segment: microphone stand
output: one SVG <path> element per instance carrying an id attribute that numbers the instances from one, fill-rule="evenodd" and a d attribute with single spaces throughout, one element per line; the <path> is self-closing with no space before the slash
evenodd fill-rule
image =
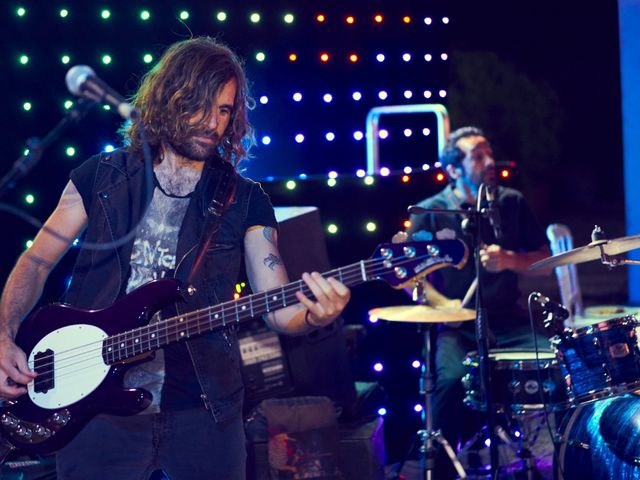
<path id="1" fill-rule="evenodd" d="M 36 137 L 29 138 L 26 142 L 27 151 L 15 161 L 10 171 L 0 179 L 0 198 L 10 191 L 20 179 L 30 172 L 40 160 L 46 148 L 52 144 L 60 135 L 63 131 L 71 125 L 80 121 L 88 112 L 95 102 L 85 99 L 80 99 L 73 107 L 66 111 L 62 120 L 41 140 Z"/>
<path id="2" fill-rule="evenodd" d="M 495 204 L 481 209 L 481 195 L 486 187 L 483 183 L 478 189 L 478 200 L 476 209 L 461 210 L 451 209 L 429 209 L 417 206 L 408 207 L 409 213 L 420 214 L 457 214 L 465 217 L 461 222 L 462 231 L 470 237 L 473 244 L 471 246 L 474 251 L 477 287 L 476 292 L 476 316 L 475 327 L 478 352 L 481 386 L 485 401 L 485 407 L 487 414 L 487 428 L 490 444 L 490 475 L 492 479 L 496 477 L 499 467 L 499 461 L 498 440 L 496 432 L 496 420 L 491 389 L 489 346 L 489 329 L 487 313 L 483 302 L 480 253 L 481 242 L 480 233 L 480 222 L 482 218 L 494 215 Z"/>

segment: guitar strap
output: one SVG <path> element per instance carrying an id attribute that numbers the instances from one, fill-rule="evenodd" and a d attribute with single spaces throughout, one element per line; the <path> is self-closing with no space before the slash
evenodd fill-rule
<path id="1" fill-rule="evenodd" d="M 237 179 L 235 168 L 229 163 L 221 160 L 214 163 L 217 171 L 218 171 L 217 182 L 212 198 L 208 206 L 204 226 L 199 243 L 200 245 L 196 259 L 188 276 L 187 285 L 192 285 L 209 246 L 217 234 L 220 228 L 223 216 L 235 199 L 236 195 Z"/>

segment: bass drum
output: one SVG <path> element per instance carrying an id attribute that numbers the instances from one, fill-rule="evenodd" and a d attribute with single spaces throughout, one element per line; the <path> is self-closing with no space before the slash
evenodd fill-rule
<path id="1" fill-rule="evenodd" d="M 584 405 L 567 414 L 561 430 L 562 438 L 555 467 L 555 478 L 559 480 L 625 480 L 640 479 L 640 397 L 633 395 L 627 395 L 621 397 L 606 399 Z"/>

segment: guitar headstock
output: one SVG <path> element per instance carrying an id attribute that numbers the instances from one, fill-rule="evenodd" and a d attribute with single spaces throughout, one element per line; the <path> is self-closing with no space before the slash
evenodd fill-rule
<path id="1" fill-rule="evenodd" d="M 465 243 L 459 239 L 449 240 L 421 241 L 398 243 L 388 243 L 379 245 L 371 258 L 376 261 L 375 265 L 367 268 L 367 274 L 372 279 L 379 279 L 384 281 L 394 288 L 399 289 L 408 286 L 416 280 L 437 269 L 451 266 L 458 269 L 462 269 L 468 260 L 469 252 Z"/>

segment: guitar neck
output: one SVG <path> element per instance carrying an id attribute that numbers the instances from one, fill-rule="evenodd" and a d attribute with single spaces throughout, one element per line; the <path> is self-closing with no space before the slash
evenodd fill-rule
<path id="1" fill-rule="evenodd" d="M 106 338 L 103 344 L 103 355 L 108 364 L 113 364 L 158 349 L 173 343 L 227 327 L 237 325 L 269 312 L 299 303 L 295 293 L 299 291 L 308 296 L 313 296 L 305 281 L 299 280 L 285 285 L 241 298 L 190 312 Z M 383 258 L 365 260 L 323 273 L 323 278 L 333 277 L 349 287 L 369 281 L 376 278 L 376 270 L 382 266 Z"/>

